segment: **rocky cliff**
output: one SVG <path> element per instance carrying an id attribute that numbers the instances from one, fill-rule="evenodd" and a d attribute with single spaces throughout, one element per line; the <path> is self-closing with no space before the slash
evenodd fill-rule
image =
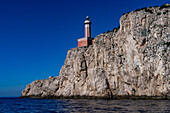
<path id="1" fill-rule="evenodd" d="M 104 97 L 125 96 L 163 96 L 170 97 L 170 33 L 170 4 L 166 4 L 160 7 L 151 7 L 139 9 L 135 11 L 128 13 L 124 14 L 120 19 L 120 27 L 110 32 L 99 34 L 94 40 L 94 44 L 88 47 L 75 48 L 68 51 L 66 60 L 60 72 L 60 75 L 56 77 L 51 77 L 46 80 L 37 80 L 27 85 L 26 89 L 22 91 L 22 96 L 29 97 L 61 97 L 59 96 L 68 97 L 78 96 L 85 97 Z"/>

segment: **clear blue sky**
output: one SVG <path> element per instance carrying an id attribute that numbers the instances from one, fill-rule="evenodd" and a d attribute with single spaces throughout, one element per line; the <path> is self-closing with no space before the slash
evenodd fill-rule
<path id="1" fill-rule="evenodd" d="M 92 36 L 94 37 L 101 33 L 119 26 L 119 19 L 123 13 L 129 12 L 139 8 L 158 5 L 159 6 L 169 2 L 169 0 L 0 0 L 0 96 L 20 96 L 22 91 L 26 86 L 28 84 L 37 79 L 45 79 L 51 76 L 58 76 L 61 68 L 64 63 L 68 49 L 72 48 L 77 47 L 77 39 L 84 37 L 84 25 L 83 23 L 87 15 L 91 17 L 92 25 Z"/>

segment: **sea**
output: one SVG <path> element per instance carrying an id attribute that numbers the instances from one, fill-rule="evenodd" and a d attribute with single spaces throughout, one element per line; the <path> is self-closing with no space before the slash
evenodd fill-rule
<path id="1" fill-rule="evenodd" d="M 76 99 L 36 99 L 26 98 L 7 97 L 3 98 L 0 98 L 0 113 L 73 113 L 71 112 L 80 113 L 128 113 L 126 112 L 135 113 L 170 113 L 170 100 L 130 100 L 126 99 L 118 100 L 104 100 Z"/>

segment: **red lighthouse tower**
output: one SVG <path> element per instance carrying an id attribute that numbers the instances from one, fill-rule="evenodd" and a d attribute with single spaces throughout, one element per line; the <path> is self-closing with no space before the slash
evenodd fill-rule
<path id="1" fill-rule="evenodd" d="M 89 17 L 87 15 L 85 22 L 84 21 L 85 27 L 85 37 L 83 38 L 78 39 L 78 47 L 80 47 L 92 45 L 93 38 L 91 38 L 91 22 Z"/>

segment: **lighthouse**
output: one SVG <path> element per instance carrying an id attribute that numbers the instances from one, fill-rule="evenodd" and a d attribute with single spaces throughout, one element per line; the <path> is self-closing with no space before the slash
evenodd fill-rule
<path id="1" fill-rule="evenodd" d="M 86 47 L 84 46 L 89 47 L 87 46 L 92 45 L 93 39 L 92 37 L 91 39 L 91 21 L 89 16 L 87 16 L 85 22 L 84 21 L 85 27 L 85 37 L 83 38 L 78 39 L 78 47 Z"/>
<path id="2" fill-rule="evenodd" d="M 85 27 L 85 36 L 86 38 L 91 37 L 91 24 L 90 17 L 87 16 L 85 22 L 84 21 Z"/>

